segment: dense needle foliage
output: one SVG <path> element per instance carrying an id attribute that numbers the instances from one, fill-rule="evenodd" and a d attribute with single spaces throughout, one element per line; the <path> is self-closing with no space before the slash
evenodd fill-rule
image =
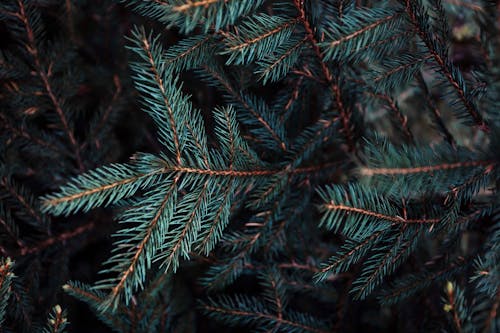
<path id="1" fill-rule="evenodd" d="M 0 332 L 204 332 L 261 331 L 284 332 L 498 332 L 500 328 L 500 223 L 498 187 L 500 183 L 500 3 L 490 0 L 252 0 L 3 0 L 0 7 L 0 87 Z"/>

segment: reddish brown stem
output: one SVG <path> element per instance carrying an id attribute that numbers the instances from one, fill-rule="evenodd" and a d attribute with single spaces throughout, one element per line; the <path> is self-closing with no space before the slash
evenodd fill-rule
<path id="1" fill-rule="evenodd" d="M 49 79 L 51 72 L 51 65 L 47 71 L 43 68 L 37 46 L 36 47 L 35 35 L 27 17 L 23 1 L 18 0 L 19 9 L 19 13 L 16 14 L 16 17 L 21 20 L 25 27 L 27 34 L 28 43 L 25 45 L 28 52 L 32 55 L 37 73 L 42 82 L 47 95 L 51 101 L 62 125 L 64 130 L 66 133 L 75 153 L 75 157 L 80 171 L 84 171 L 85 168 L 82 160 L 79 146 L 72 130 L 69 125 L 67 118 L 61 106 L 61 103 L 54 93 L 51 85 Z"/>
<path id="2" fill-rule="evenodd" d="M 307 19 L 303 4 L 303 0 L 294 0 L 294 4 L 300 14 L 299 18 L 303 25 L 306 32 L 306 37 L 310 43 L 317 58 L 320 64 L 322 72 L 330 89 L 335 97 L 334 101 L 337 107 L 342 125 L 342 129 L 346 138 L 349 151 L 355 151 L 354 137 L 350 121 L 351 111 L 345 108 L 342 98 L 341 91 L 339 84 L 338 78 L 334 78 L 327 65 L 323 59 L 323 55 L 319 46 L 312 27 Z"/>

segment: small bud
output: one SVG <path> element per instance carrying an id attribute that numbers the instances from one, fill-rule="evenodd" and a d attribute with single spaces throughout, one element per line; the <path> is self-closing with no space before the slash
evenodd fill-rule
<path id="1" fill-rule="evenodd" d="M 446 286 L 446 290 L 448 294 L 452 294 L 454 290 L 454 287 L 452 282 L 448 281 L 447 280 Z"/>

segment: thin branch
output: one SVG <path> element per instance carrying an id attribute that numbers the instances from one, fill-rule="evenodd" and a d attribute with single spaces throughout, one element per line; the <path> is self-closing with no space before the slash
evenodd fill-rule
<path id="1" fill-rule="evenodd" d="M 452 147 L 456 147 L 456 141 L 452 134 L 450 133 L 443 120 L 440 111 L 431 95 L 430 91 L 427 84 L 423 78 L 422 73 L 419 72 L 417 78 L 419 80 L 420 84 L 424 91 L 425 97 L 426 102 L 429 108 L 432 112 L 435 120 L 439 128 L 443 134 L 446 140 Z"/>
<path id="2" fill-rule="evenodd" d="M 453 87 L 457 93 L 459 98 L 474 121 L 481 131 L 489 132 L 489 127 L 482 117 L 474 104 L 469 99 L 465 91 L 462 87 L 453 73 L 449 63 L 438 52 L 435 48 L 435 42 L 429 39 L 429 37 L 419 24 L 417 15 L 413 9 L 410 0 L 406 0 L 406 11 L 418 34 L 427 47 L 431 55 L 442 70 L 443 74 Z"/>
<path id="3" fill-rule="evenodd" d="M 245 101 L 241 95 L 241 94 L 235 91 L 231 84 L 215 71 L 208 66 L 204 66 L 204 69 L 217 80 L 219 81 L 226 91 L 236 99 L 246 110 L 250 112 L 265 129 L 270 133 L 272 137 L 277 143 L 280 148 L 284 151 L 288 150 L 287 149 L 285 142 L 281 139 L 267 121 L 261 116 L 257 110 L 256 110 Z"/>
<path id="4" fill-rule="evenodd" d="M 116 285 L 112 289 L 110 294 L 112 299 L 115 299 L 124 287 L 125 283 L 130 275 L 135 271 L 137 263 L 140 257 L 153 234 L 153 231 L 159 222 L 164 210 L 172 195 L 176 187 L 179 177 L 176 177 L 171 185 L 171 189 L 167 192 L 162 201 L 160 206 L 157 211 L 155 216 L 151 220 L 146 231 L 144 236 L 141 237 L 141 241 L 135 248 L 135 253 L 130 262 L 127 268 L 121 275 L 120 279 Z"/>
<path id="5" fill-rule="evenodd" d="M 390 97 L 386 95 L 374 93 L 369 93 L 369 94 L 386 102 L 395 117 L 401 125 L 401 129 L 407 139 L 411 142 L 415 142 L 414 136 L 410 129 L 408 125 L 408 117 L 403 114 L 398 106 L 394 100 Z"/>
<path id="6" fill-rule="evenodd" d="M 78 236 L 92 229 L 96 226 L 94 222 L 90 222 L 72 230 L 67 232 L 62 233 L 54 237 L 48 238 L 41 242 L 30 247 L 25 247 L 21 249 L 20 255 L 23 256 L 39 252 L 55 244 L 63 242 Z"/>
<path id="7" fill-rule="evenodd" d="M 182 5 L 175 6 L 171 9 L 176 12 L 180 12 L 184 13 L 190 10 L 197 9 L 195 8 L 203 7 L 207 8 L 211 5 L 222 1 L 226 3 L 230 0 L 201 0 L 199 1 L 187 0 L 187 3 Z"/>
<path id="8" fill-rule="evenodd" d="M 62 287 L 66 291 L 70 290 L 72 292 L 81 296 L 82 297 L 92 301 L 93 303 L 98 304 L 102 304 L 105 300 L 99 297 L 94 294 L 80 288 L 67 284 Z M 124 324 L 121 320 L 117 321 L 118 316 L 112 315 L 107 311 L 104 311 L 99 314 L 105 317 L 110 321 L 108 322 L 112 322 L 114 326 L 122 332 L 129 332 L 129 327 Z M 121 308 L 121 310 L 128 314 L 129 310 L 125 308 Z M 130 313 L 129 316 L 130 318 Z"/>
<path id="9" fill-rule="evenodd" d="M 367 32 L 379 26 L 380 25 L 400 16 L 402 14 L 399 12 L 380 19 L 356 31 L 337 40 L 332 41 L 329 45 L 330 49 L 337 46 L 342 43 L 357 37 L 362 34 Z"/>
<path id="10" fill-rule="evenodd" d="M 460 168 L 466 168 L 484 166 L 487 168 L 492 168 L 496 165 L 494 161 L 486 161 L 479 160 L 475 161 L 470 161 L 451 163 L 446 163 L 435 165 L 429 166 L 425 166 L 402 168 L 371 168 L 365 167 L 360 169 L 359 171 L 361 175 L 370 177 L 376 175 L 404 175 L 420 173 L 430 173 L 439 171 L 450 170 Z"/>
<path id="11" fill-rule="evenodd" d="M 179 136 L 177 132 L 174 115 L 174 111 L 170 102 L 167 96 L 165 87 L 161 76 L 158 69 L 152 53 L 151 46 L 147 38 L 143 38 L 142 42 L 143 46 L 143 50 L 146 52 L 151 68 L 150 68 L 154 75 L 156 83 L 161 91 L 164 103 L 167 110 L 169 120 L 172 131 L 175 148 L 176 160 L 178 165 L 182 165 L 181 152 Z"/>
<path id="12" fill-rule="evenodd" d="M 340 117 L 342 125 L 342 129 L 346 138 L 349 151 L 355 151 L 354 134 L 353 136 L 352 128 L 350 123 L 351 111 L 345 108 L 342 98 L 341 91 L 339 85 L 338 78 L 334 78 L 327 65 L 323 59 L 323 55 L 314 34 L 314 30 L 307 19 L 304 7 L 303 0 L 294 0 L 294 4 L 299 12 L 301 21 L 306 32 L 306 37 L 309 41 L 320 64 L 322 72 L 335 98 L 334 101 L 337 107 Z"/>
<path id="13" fill-rule="evenodd" d="M 256 317 L 262 319 L 275 321 L 281 325 L 286 325 L 290 326 L 295 327 L 308 332 L 321 333 L 328 333 L 326 331 L 295 322 L 277 317 L 277 316 L 264 313 L 244 311 L 242 310 L 229 309 L 207 305 L 204 306 L 207 311 L 216 312 L 229 315 L 236 316 L 243 316 Z"/>
<path id="14" fill-rule="evenodd" d="M 295 24 L 298 20 L 299 19 L 293 19 L 283 23 L 283 24 L 263 34 L 251 39 L 245 40 L 240 44 L 229 47 L 229 50 L 234 51 L 238 51 L 249 46 L 258 42 L 285 29 Z"/>
<path id="15" fill-rule="evenodd" d="M 80 192 L 66 196 L 62 197 L 45 200 L 41 203 L 45 206 L 55 206 L 62 203 L 71 201 L 100 192 L 108 190 L 137 181 L 139 179 L 151 176 L 165 172 L 164 169 L 159 169 L 152 172 L 145 174 L 141 174 L 124 179 L 119 180 L 112 183 L 101 186 L 95 188 L 84 190 Z"/>
<path id="16" fill-rule="evenodd" d="M 329 203 L 323 206 L 325 208 L 329 210 L 336 210 L 345 211 L 349 213 L 356 213 L 388 221 L 395 223 L 401 223 L 422 224 L 429 224 L 438 223 L 441 219 L 407 219 L 397 216 L 391 216 L 372 211 L 340 204 Z"/>
<path id="17" fill-rule="evenodd" d="M 331 264 L 322 268 L 319 272 L 324 273 L 325 273 L 332 270 L 341 263 L 348 258 L 349 258 L 357 251 L 367 245 L 373 240 L 377 238 L 382 234 L 383 230 L 381 230 L 372 234 L 372 235 L 361 242 L 359 244 L 336 260 Z"/>
<path id="18" fill-rule="evenodd" d="M 23 1 L 18 0 L 19 9 L 20 11 L 16 15 L 17 18 L 21 20 L 25 27 L 27 34 L 28 43 L 26 46 L 27 50 L 33 57 L 35 67 L 46 91 L 46 92 L 54 107 L 62 125 L 69 139 L 70 143 L 74 150 L 76 160 L 81 172 L 85 169 L 81 156 L 80 148 L 77 142 L 72 129 L 70 127 L 64 111 L 62 110 L 61 103 L 54 93 L 49 80 L 50 72 L 50 67 L 48 71 L 43 68 L 38 50 L 36 44 L 34 32 L 27 17 Z"/>
<path id="19" fill-rule="evenodd" d="M 450 309 L 448 310 L 452 311 L 453 321 L 455 325 L 457 332 L 458 333 L 462 333 L 462 326 L 459 316 L 458 318 L 458 313 L 456 307 L 455 297 L 453 289 L 451 282 L 448 282 L 448 283 L 450 287 L 447 287 L 447 295 Z"/>
<path id="20" fill-rule="evenodd" d="M 10 194 L 11 196 L 17 200 L 38 223 L 38 224 L 43 225 L 44 223 L 42 218 L 40 214 L 36 211 L 34 207 L 32 207 L 24 196 L 16 190 L 12 184 L 8 181 L 6 177 L 1 177 L 0 180 L 0 185 L 6 189 Z"/>

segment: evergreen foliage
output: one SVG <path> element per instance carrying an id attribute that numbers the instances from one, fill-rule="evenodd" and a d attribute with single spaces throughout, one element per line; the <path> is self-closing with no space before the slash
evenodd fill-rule
<path id="1" fill-rule="evenodd" d="M 386 0 L 382 1 L 322 0 L 241 1 L 237 0 L 100 1 L 101 10 L 82 0 L 8 0 L 0 4 L 0 26 L 10 38 L 0 49 L 0 99 L 1 111 L 0 186 L 0 332 L 54 332 L 91 331 L 71 313 L 83 302 L 111 332 L 217 331 L 250 329 L 278 332 L 436 331 L 495 332 L 500 328 L 500 223 L 498 186 L 500 182 L 500 74 L 499 3 L 491 0 Z M 84 35 L 85 18 L 94 17 L 99 27 L 122 27 L 109 39 Z M 86 260 L 91 268 L 70 270 Z M 54 15 L 64 12 L 63 18 L 53 21 Z M 107 64 L 103 52 L 115 60 Z M 88 249 L 97 244 L 103 245 L 94 252 Z"/>

